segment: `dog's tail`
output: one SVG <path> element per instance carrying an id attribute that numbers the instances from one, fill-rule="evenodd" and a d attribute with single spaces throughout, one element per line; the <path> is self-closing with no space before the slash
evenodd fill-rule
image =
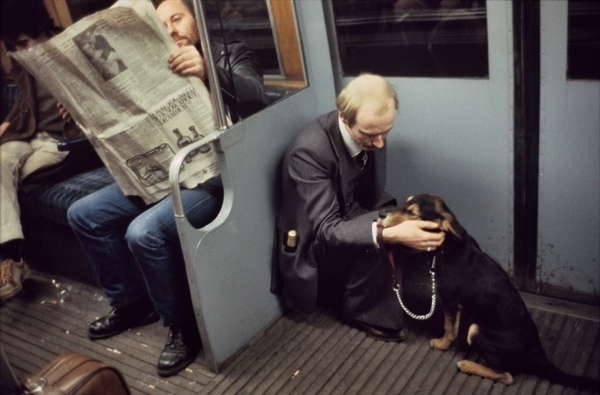
<path id="1" fill-rule="evenodd" d="M 595 380 L 591 378 L 569 374 L 561 370 L 549 361 L 538 373 L 539 376 L 553 383 L 581 390 L 586 390 L 595 393 L 600 393 L 600 380 Z"/>

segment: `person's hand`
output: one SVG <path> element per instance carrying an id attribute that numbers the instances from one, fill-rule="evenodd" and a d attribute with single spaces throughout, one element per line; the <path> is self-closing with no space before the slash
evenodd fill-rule
<path id="1" fill-rule="evenodd" d="M 73 121 L 72 117 L 71 116 L 67 109 L 59 102 L 57 102 L 57 107 L 61 116 L 61 117 L 64 121 L 68 123 Z"/>
<path id="2" fill-rule="evenodd" d="M 10 124 L 9 122 L 2 122 L 4 123 L 0 124 L 0 136 L 4 134 L 5 133 L 7 129 Z"/>
<path id="3" fill-rule="evenodd" d="M 194 46 L 188 45 L 189 46 L 184 46 L 177 49 L 171 54 L 168 60 L 169 68 L 176 73 L 183 76 L 196 76 L 205 81 L 207 76 L 206 74 L 205 59 Z"/>
<path id="4" fill-rule="evenodd" d="M 384 228 L 382 232 L 383 241 L 387 244 L 402 244 L 410 248 L 417 250 L 426 251 L 433 250 L 442 245 L 445 237 L 445 232 L 439 230 L 439 226 L 436 222 L 417 220 L 409 220 L 394 226 Z M 382 222 L 378 221 L 380 227 Z"/>

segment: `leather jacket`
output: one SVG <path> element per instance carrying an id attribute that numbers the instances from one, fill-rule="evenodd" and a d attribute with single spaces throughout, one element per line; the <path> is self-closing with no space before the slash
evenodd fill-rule
<path id="1" fill-rule="evenodd" d="M 258 59 L 253 50 L 244 43 L 238 40 L 229 42 L 225 45 L 219 42 L 211 42 L 211 49 L 217 72 L 223 100 L 228 109 L 233 122 L 246 118 L 265 107 L 267 103 L 267 98 L 263 82 L 263 74 Z"/>

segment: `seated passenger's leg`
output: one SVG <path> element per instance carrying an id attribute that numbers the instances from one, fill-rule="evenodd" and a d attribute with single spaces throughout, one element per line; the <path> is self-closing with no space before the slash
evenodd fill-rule
<path id="1" fill-rule="evenodd" d="M 125 234 L 128 224 L 147 207 L 139 197 L 125 197 L 116 183 L 112 184 L 75 202 L 69 209 L 67 214 L 69 222 L 95 271 L 99 282 L 114 310 L 109 314 L 90 324 L 89 335 L 91 339 L 107 338 L 130 328 L 154 322 L 159 319 L 148 296 L 144 280 L 128 249 L 125 239 Z"/>
<path id="2" fill-rule="evenodd" d="M 22 288 L 22 281 L 29 277 L 30 272 L 28 267 L 21 257 L 21 247 L 23 239 L 23 235 L 20 217 L 20 208 L 17 195 L 20 179 L 20 174 L 23 164 L 34 151 L 28 142 L 12 141 L 0 145 L 0 267 L 0 300 L 5 300 L 17 294 Z"/>
<path id="3" fill-rule="evenodd" d="M 33 151 L 32 155 L 27 158 L 21 170 L 21 178 L 24 179 L 35 171 L 55 165 L 63 161 L 67 156 L 69 152 L 58 151 L 57 145 L 59 141 L 47 132 L 38 132 L 30 142 Z"/>
<path id="4" fill-rule="evenodd" d="M 185 265 L 173 212 L 173 198 L 169 195 L 135 218 L 127 230 L 125 238 L 133 255 L 137 261 L 144 278 L 148 286 L 148 290 L 165 326 L 177 325 L 193 319 L 194 315 L 189 294 Z M 192 189 L 182 189 L 181 193 L 184 211 L 187 218 L 193 226 L 199 228 L 208 224 L 216 217 L 222 204 L 222 187 L 218 176 Z"/>
<path id="5" fill-rule="evenodd" d="M 162 376 L 169 376 L 179 372 L 195 359 L 200 347 L 200 341 L 191 300 L 184 261 L 173 213 L 173 203 L 170 195 L 137 217 L 128 228 L 126 236 L 130 249 L 137 261 L 147 283 L 148 289 L 164 325 L 170 327 L 169 337 L 158 363 L 158 373 Z M 191 224 L 196 227 L 201 227 L 211 222 L 217 215 L 222 204 L 222 186 L 219 176 L 206 182 L 191 190 L 185 189 L 181 190 L 184 211 Z"/>

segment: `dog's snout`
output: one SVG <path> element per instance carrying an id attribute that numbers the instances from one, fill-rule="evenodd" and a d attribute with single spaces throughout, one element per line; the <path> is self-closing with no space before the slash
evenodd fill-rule
<path id="1" fill-rule="evenodd" d="M 390 217 L 391 214 L 398 210 L 397 207 L 393 206 L 392 206 L 381 209 L 379 212 L 379 218 L 383 220 L 389 217 Z"/>

